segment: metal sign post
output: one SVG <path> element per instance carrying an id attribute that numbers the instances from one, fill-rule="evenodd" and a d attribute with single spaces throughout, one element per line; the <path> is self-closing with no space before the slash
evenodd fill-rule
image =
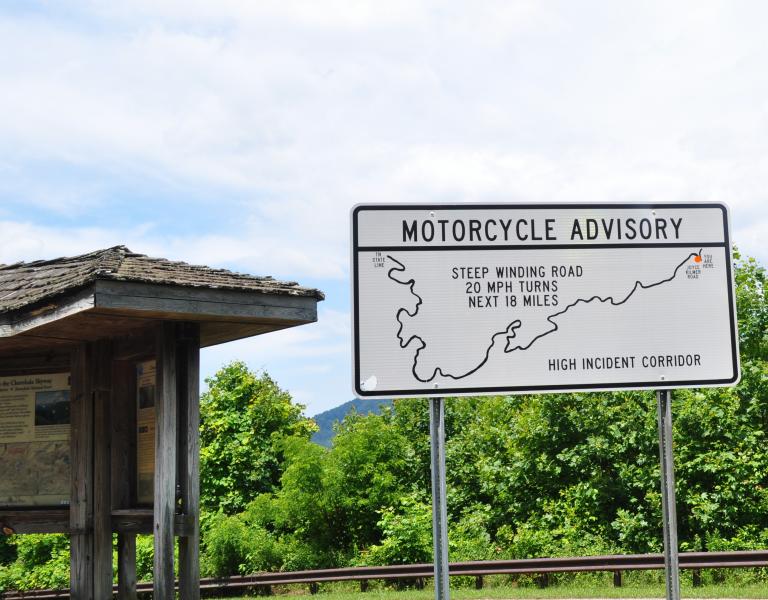
<path id="1" fill-rule="evenodd" d="M 433 505 L 433 550 L 435 600 L 449 600 L 450 596 L 449 580 L 446 485 L 445 446 L 444 397 L 435 397 L 430 399 L 431 468 L 432 491 Z"/>
<path id="2" fill-rule="evenodd" d="M 665 564 L 666 596 L 667 600 L 680 600 L 679 568 L 674 467 L 671 401 L 671 392 L 667 390 L 657 390 L 658 420 L 662 499 L 663 507 L 663 529 Z"/>

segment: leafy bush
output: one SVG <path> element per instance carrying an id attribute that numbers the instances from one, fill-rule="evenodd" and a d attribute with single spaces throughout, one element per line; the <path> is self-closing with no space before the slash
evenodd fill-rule
<path id="1" fill-rule="evenodd" d="M 475 505 L 468 508 L 464 515 L 455 523 L 449 522 L 449 556 L 451 561 L 488 560 L 501 557 L 502 548 L 492 543 L 490 533 L 488 529 L 491 515 L 490 507 L 486 505 Z"/>
<path id="2" fill-rule="evenodd" d="M 203 536 L 203 547 L 201 553 L 201 573 L 205 576 L 222 576 L 253 573 L 265 571 L 275 571 L 281 568 L 283 560 L 280 546 L 264 528 L 247 522 L 242 515 L 228 516 L 221 513 L 209 521 Z"/>
<path id="3" fill-rule="evenodd" d="M 288 534 L 282 537 L 280 541 L 280 550 L 282 557 L 282 571 L 289 571 L 315 569 L 347 564 L 346 559 L 337 551 L 332 548 L 323 547 L 317 544 L 308 543 L 301 536 Z"/>
<path id="4" fill-rule="evenodd" d="M 137 581 L 151 581 L 153 577 L 154 538 L 150 535 L 138 535 L 136 539 L 136 557 Z"/>
<path id="5" fill-rule="evenodd" d="M 431 561 L 433 552 L 432 541 L 432 506 L 417 494 L 412 494 L 403 497 L 396 507 L 386 507 L 381 510 L 381 517 L 377 524 L 382 532 L 382 539 L 380 543 L 372 546 L 358 558 L 360 564 L 378 565 L 422 563 Z"/>
<path id="6" fill-rule="evenodd" d="M 65 588 L 69 586 L 69 540 L 67 536 L 60 534 L 27 534 L 13 536 L 8 540 L 16 549 L 16 560 L 9 564 L 0 566 L 0 591 L 9 590 L 27 590 L 45 588 Z"/>

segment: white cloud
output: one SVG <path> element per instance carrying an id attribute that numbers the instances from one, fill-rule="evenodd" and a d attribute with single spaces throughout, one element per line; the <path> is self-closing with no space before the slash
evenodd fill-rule
<path id="1" fill-rule="evenodd" d="M 348 209 L 357 202 L 424 201 L 583 201 L 720 200 L 732 206 L 734 240 L 745 253 L 768 259 L 768 45 L 764 31 L 768 8 L 763 2 L 574 2 L 342 1 L 167 0 L 112 3 L 78 0 L 63 14 L 52 5 L 20 15 L 0 12 L 0 196 L 25 200 L 30 210 L 21 216 L 0 205 L 0 261 L 68 254 L 123 242 L 141 252 L 285 277 L 342 281 L 348 272 Z M 152 227 L 145 217 L 96 227 L 92 217 L 128 179 L 146 189 L 197 190 L 211 198 L 190 208 L 212 214 L 211 224 L 193 231 Z M 243 216 L 227 230 L 212 221 L 220 205 Z M 65 225 L 41 225 L 34 212 L 70 216 Z M 49 165 L 79 173 L 62 181 L 47 176 Z"/>
<path id="2" fill-rule="evenodd" d="M 462 3 L 412 2 L 135 2 L 124 4 L 80 3 L 79 19 L 0 18 L 0 43 L 4 57 L 0 77 L 0 151 L 7 169 L 27 160 L 57 161 L 153 180 L 205 186 L 223 203 L 234 192 L 250 223 L 247 234 L 205 236 L 189 254 L 237 256 L 241 262 L 282 261 L 298 275 L 342 278 L 346 270 L 347 208 L 360 201 L 523 200 L 728 200 L 734 209 L 736 241 L 750 247 L 752 236 L 739 240 L 743 228 L 766 227 L 768 97 L 767 50 L 761 26 L 767 11 L 761 3 L 730 4 L 668 3 L 480 3 L 470 9 Z M 71 188 L 35 190 L 31 181 L 27 200 L 44 208 L 92 205 L 102 190 L 74 181 Z"/>
<path id="3" fill-rule="evenodd" d="M 346 260 L 321 248 L 317 249 L 311 254 L 279 248 L 280 235 L 278 231 L 266 234 L 246 228 L 231 236 L 217 235 L 184 235 L 174 232 L 159 232 L 150 222 L 129 228 L 43 226 L 27 221 L 0 220 L 0 263 L 46 259 L 62 256 L 71 256 L 121 244 L 127 245 L 131 250 L 152 256 L 242 271 L 257 275 L 269 275 L 285 278 L 301 275 L 322 279 L 342 279 L 347 269 Z"/>
<path id="4" fill-rule="evenodd" d="M 39 226 L 29 222 L 0 221 L 0 263 L 10 264 L 15 262 L 54 258 L 62 256 L 70 256 L 91 251 L 98 248 L 114 246 L 119 242 L 106 231 L 98 228 L 84 227 L 69 229 Z"/>

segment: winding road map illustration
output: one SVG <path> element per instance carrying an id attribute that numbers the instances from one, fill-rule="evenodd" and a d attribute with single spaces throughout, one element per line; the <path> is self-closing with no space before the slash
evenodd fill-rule
<path id="1" fill-rule="evenodd" d="M 407 348 L 413 343 L 418 344 L 414 357 L 412 372 L 415 378 L 422 382 L 430 382 L 438 375 L 456 380 L 463 379 L 471 375 L 483 367 L 488 361 L 491 351 L 497 344 L 502 343 L 504 353 L 527 350 L 538 340 L 559 330 L 556 318 L 581 303 L 599 302 L 617 306 L 629 301 L 638 290 L 645 290 L 668 282 L 675 278 L 684 266 L 691 260 L 701 262 L 701 251 L 688 254 L 684 260 L 675 266 L 672 275 L 665 279 L 651 283 L 636 281 L 629 292 L 619 299 L 609 296 L 594 295 L 589 298 L 578 298 L 559 310 L 546 317 L 546 321 L 550 324 L 549 328 L 529 340 L 517 334 L 523 323 L 519 318 L 508 323 L 500 330 L 491 334 L 488 346 L 483 352 L 477 352 L 483 356 L 477 365 L 461 374 L 443 372 L 440 367 L 436 367 L 428 377 L 424 378 L 419 374 L 419 356 L 428 354 L 427 343 L 420 335 L 414 334 L 406 339 L 402 334 L 407 325 L 402 319 L 413 319 L 417 317 L 422 304 L 422 299 L 414 290 L 416 283 L 412 278 L 405 281 L 398 279 L 397 274 L 405 274 L 406 267 L 391 256 L 387 256 L 388 260 L 396 265 L 388 270 L 388 277 L 395 282 L 407 286 L 416 300 L 415 312 L 411 313 L 405 308 L 400 308 L 395 315 L 399 326 L 397 335 L 401 348 Z"/>
<path id="2" fill-rule="evenodd" d="M 355 392 L 362 397 L 508 393 L 560 390 L 680 387 L 738 381 L 730 260 L 723 205 L 685 205 L 634 205 L 586 210 L 574 207 L 489 205 L 479 209 L 453 205 L 423 209 L 361 206 L 353 217 L 354 269 Z"/>

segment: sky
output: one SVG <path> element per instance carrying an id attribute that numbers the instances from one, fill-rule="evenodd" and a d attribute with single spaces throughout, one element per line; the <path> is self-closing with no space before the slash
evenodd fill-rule
<path id="1" fill-rule="evenodd" d="M 730 205 L 734 241 L 742 251 L 768 265 L 768 51 L 767 3 L 733 1 L 439 1 L 131 0 L 121 2 L 7 0 L 0 4 L 0 263 L 67 256 L 124 243 L 135 252 L 301 282 L 326 292 L 315 324 L 202 350 L 204 378 L 234 358 L 266 371 L 312 415 L 351 399 L 349 269 L 349 210 L 358 202 L 573 202 L 721 201 Z"/>

